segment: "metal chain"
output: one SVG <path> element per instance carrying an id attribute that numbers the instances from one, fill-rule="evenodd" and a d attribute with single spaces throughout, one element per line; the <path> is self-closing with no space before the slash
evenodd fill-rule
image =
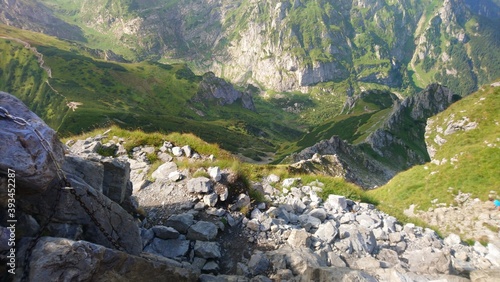
<path id="1" fill-rule="evenodd" d="M 96 219 L 94 215 L 73 188 L 72 190 L 71 188 L 70 192 L 75 198 L 79 203 L 80 205 L 90 217 L 93 222 L 98 228 L 103 235 L 107 238 L 107 240 L 111 242 L 114 247 L 118 250 L 123 251 L 123 249 L 120 245 L 104 228 L 100 222 Z"/>
<path id="2" fill-rule="evenodd" d="M 32 251 L 40 239 L 42 234 L 55 215 L 56 209 L 60 201 L 61 193 L 62 190 L 69 190 L 70 192 L 78 202 L 99 230 L 114 247 L 118 250 L 123 251 L 124 249 L 105 229 L 85 203 L 72 187 L 60 165 L 57 161 L 50 144 L 42 135 L 39 130 L 34 127 L 27 121 L 23 118 L 11 115 L 8 110 L 0 106 L 0 118 L 8 119 L 19 125 L 29 127 L 34 132 L 40 143 L 51 159 L 56 168 L 56 172 L 62 189 L 58 189 L 55 202 L 51 213 L 45 222 L 40 228 L 33 240 L 31 240 L 26 250 L 24 260 L 24 269 L 21 281 L 26 281 L 29 274 L 29 262 L 31 258 Z M 103 207 L 111 211 L 111 209 L 96 199 L 95 200 Z"/>

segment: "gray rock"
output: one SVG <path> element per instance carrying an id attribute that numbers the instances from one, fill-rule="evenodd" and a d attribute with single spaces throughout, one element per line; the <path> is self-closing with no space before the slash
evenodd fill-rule
<path id="1" fill-rule="evenodd" d="M 373 229 L 373 233 L 376 240 L 388 240 L 388 238 L 389 238 L 387 234 L 383 229 L 379 228 L 375 229 Z"/>
<path id="2" fill-rule="evenodd" d="M 208 273 L 212 273 L 214 274 L 218 273 L 219 269 L 219 265 L 214 261 L 208 261 L 204 266 L 202 269 L 202 272 Z"/>
<path id="3" fill-rule="evenodd" d="M 320 226 L 321 222 L 318 218 L 310 216 L 306 214 L 304 214 L 299 216 L 299 222 L 300 222 L 302 227 L 307 231 L 308 231 L 312 228 L 317 228 Z"/>
<path id="4" fill-rule="evenodd" d="M 421 250 L 409 251 L 405 252 L 404 256 L 408 261 L 408 269 L 413 272 L 424 274 L 449 274 L 451 267 L 451 259 L 450 255 L 439 250 L 434 250 L 429 247 Z"/>
<path id="5" fill-rule="evenodd" d="M 182 180 L 182 174 L 180 172 L 176 171 L 169 173 L 168 178 L 170 181 L 175 182 Z"/>
<path id="6" fill-rule="evenodd" d="M 380 262 L 376 259 L 370 256 L 369 256 L 358 259 L 354 262 L 353 267 L 353 268 L 361 270 L 377 269 L 380 268 Z"/>
<path id="7" fill-rule="evenodd" d="M 471 272 L 470 274 L 470 278 L 472 282 L 494 282 L 499 281 L 500 273 L 500 269 L 488 269 L 484 270 L 476 270 Z"/>
<path id="8" fill-rule="evenodd" d="M 298 279 L 294 279 L 294 282 L 307 282 L 311 281 L 326 282 L 333 282 L 356 281 L 371 282 L 375 282 L 379 281 L 374 277 L 365 272 L 358 270 L 354 270 L 350 268 L 344 267 L 329 268 L 325 267 L 311 267 L 306 270 Z"/>
<path id="9" fill-rule="evenodd" d="M 321 240 L 328 244 L 332 243 L 335 239 L 338 232 L 338 229 L 337 229 L 335 224 L 330 221 L 327 221 L 319 226 L 318 230 L 314 233 L 314 237 L 315 236 Z"/>
<path id="10" fill-rule="evenodd" d="M 369 229 L 377 228 L 380 224 L 382 222 L 374 220 L 370 215 L 366 214 L 362 214 L 357 216 L 356 217 L 356 221 L 362 226 L 366 228 L 371 228 Z"/>
<path id="11" fill-rule="evenodd" d="M 249 282 L 249 279 L 245 277 L 241 276 L 227 275 L 216 275 L 218 276 L 207 274 L 202 274 L 199 278 L 198 282 Z"/>
<path id="12" fill-rule="evenodd" d="M 222 257 L 221 256 L 220 247 L 218 243 L 216 242 L 212 242 L 196 241 L 194 248 L 195 254 L 198 258 L 199 257 L 206 259 L 209 259 L 214 258 L 214 259 Z"/>
<path id="13" fill-rule="evenodd" d="M 141 229 L 141 236 L 143 248 L 150 244 L 154 238 L 155 236 L 154 231 L 151 229 Z"/>
<path id="14" fill-rule="evenodd" d="M 268 231 L 270 230 L 272 226 L 273 220 L 272 218 L 267 218 L 263 220 L 260 225 L 260 231 L 264 231 L 262 232 Z"/>
<path id="15" fill-rule="evenodd" d="M 185 213 L 183 214 L 173 215 L 169 217 L 165 224 L 167 226 L 172 227 L 181 233 L 185 234 L 188 230 L 190 226 L 194 224 L 194 216 L 190 213 Z"/>
<path id="16" fill-rule="evenodd" d="M 397 252 L 394 252 L 396 251 L 390 249 L 382 248 L 377 255 L 377 259 L 379 260 L 387 263 L 389 267 L 391 267 L 396 266 L 400 264 L 400 260 L 399 260 Z"/>
<path id="17" fill-rule="evenodd" d="M 277 254 L 278 255 L 283 257 L 286 264 L 286 268 L 292 270 L 294 275 L 300 275 L 304 273 L 309 269 L 313 268 L 326 267 L 326 262 L 317 254 L 313 253 L 311 249 L 303 247 L 295 248 L 287 247 L 283 247 L 278 250 L 267 253 L 275 259 L 270 259 L 274 267 Z"/>
<path id="18" fill-rule="evenodd" d="M 333 210 L 344 210 L 347 208 L 347 204 L 346 199 L 344 196 L 333 195 L 329 195 L 327 200 L 324 205 L 326 209 L 327 208 Z"/>
<path id="19" fill-rule="evenodd" d="M 90 160 L 86 160 L 78 156 L 72 155 L 68 155 L 65 157 L 65 161 L 63 165 L 63 169 L 67 174 L 71 174 L 76 176 L 84 180 L 88 184 L 96 190 L 103 193 L 104 167 L 100 162 Z"/>
<path id="20" fill-rule="evenodd" d="M 397 220 L 395 217 L 389 216 L 387 217 L 386 217 L 382 220 L 383 222 L 383 229 L 384 231 L 389 233 L 391 232 L 395 232 L 396 230 L 396 224 Z"/>
<path id="21" fill-rule="evenodd" d="M 77 224 L 63 223 L 50 223 L 47 227 L 47 229 L 50 233 L 52 236 L 66 238 L 72 240 L 78 240 L 82 239 L 83 231 L 82 226 Z"/>
<path id="22" fill-rule="evenodd" d="M 152 174 L 152 176 L 154 179 L 161 180 L 167 180 L 169 176 L 170 173 L 175 172 L 178 170 L 177 165 L 173 162 L 166 162 L 158 167 Z"/>
<path id="23" fill-rule="evenodd" d="M 228 187 L 222 184 L 217 182 L 215 185 L 214 190 L 219 196 L 219 200 L 222 202 L 226 201 L 228 197 L 229 193 Z"/>
<path id="24" fill-rule="evenodd" d="M 17 98 L 7 93 L 0 91 L 0 105 L 4 108 L 12 115 L 29 121 L 30 126 L 17 124 L 8 118 L 0 118 L 0 152 L 2 152 L 2 157 L 0 160 L 0 171 L 7 174 L 9 169 L 15 170 L 17 194 L 21 194 L 26 190 L 28 193 L 45 191 L 56 176 L 56 168 L 50 156 L 50 153 L 45 150 L 38 136 L 34 131 L 36 129 L 44 140 L 49 144 L 56 162 L 62 164 L 64 156 L 63 144 L 58 139 L 55 131 L 50 128 L 38 117 L 32 112 Z"/>
<path id="25" fill-rule="evenodd" d="M 73 191 L 80 199 L 82 203 L 91 210 L 93 215 L 104 230 L 125 249 L 127 253 L 138 255 L 142 249 L 142 243 L 139 229 L 134 218 L 115 202 L 112 201 L 101 193 L 89 186 L 79 178 L 68 175 L 68 179 L 71 184 Z M 59 206 L 54 206 L 55 200 L 59 191 L 59 186 L 54 189 L 48 189 L 41 194 L 27 195 L 19 199 L 19 205 L 24 207 L 24 211 L 28 214 L 36 214 L 42 217 L 47 217 L 54 208 L 56 210 L 53 221 L 64 224 L 72 224 L 85 226 L 82 236 L 84 240 L 96 243 L 111 248 L 115 247 L 100 230 L 75 198 L 73 194 L 68 191 L 61 191 Z"/>
<path id="26" fill-rule="evenodd" d="M 293 229 L 290 234 L 290 235 L 287 240 L 288 244 L 289 244 L 293 247 L 309 247 L 311 244 L 310 235 L 307 231 L 301 230 Z"/>
<path id="27" fill-rule="evenodd" d="M 180 264 L 171 260 L 159 257 L 152 259 L 145 258 L 110 249 L 84 241 L 73 241 L 60 238 L 42 237 L 33 249 L 30 262 L 30 271 L 27 281 L 106 281 L 110 279 L 118 281 L 196 281 L 200 273 L 193 269 L 181 268 Z M 21 279 L 22 271 L 17 271 L 17 279 Z M 18 255 L 24 258 L 24 247 Z"/>
<path id="28" fill-rule="evenodd" d="M 197 269 L 201 270 L 206 263 L 208 261 L 205 259 L 200 257 L 196 257 L 193 259 L 192 266 L 196 269 Z"/>
<path id="29" fill-rule="evenodd" d="M 190 242 L 188 240 L 176 239 L 162 240 L 164 239 L 154 238 L 152 242 L 143 250 L 147 252 L 163 256 L 169 258 L 177 258 L 186 256 L 189 250 L 189 246 Z"/>
<path id="30" fill-rule="evenodd" d="M 394 244 L 395 243 L 397 243 L 401 241 L 402 240 L 402 236 L 400 232 L 391 232 L 393 233 L 389 233 L 389 241 Z"/>
<path id="31" fill-rule="evenodd" d="M 87 154 L 97 153 L 102 147 L 102 143 L 99 141 L 95 140 L 91 138 L 89 138 L 85 140 L 77 140 L 71 147 L 71 152 L 78 155 Z"/>
<path id="32" fill-rule="evenodd" d="M 9 240 L 11 236 L 11 234 L 15 234 L 15 231 L 10 231 L 13 229 L 9 229 L 6 227 L 0 226 L 0 252 L 9 251 L 11 247 L 9 245 Z"/>
<path id="33" fill-rule="evenodd" d="M 186 145 L 181 148 L 185 156 L 189 158 L 192 156 L 193 152 L 192 148 L 188 145 Z"/>
<path id="34" fill-rule="evenodd" d="M 126 161 L 120 159 L 112 158 L 106 158 L 101 161 L 104 167 L 103 188 L 103 194 L 112 200 L 120 204 L 124 201 L 126 197 L 130 197 L 132 190 L 128 191 L 128 188 L 130 176 L 130 164 Z"/>
<path id="35" fill-rule="evenodd" d="M 316 208 L 309 212 L 309 215 L 317 218 L 322 222 L 326 219 L 327 215 L 326 211 L 322 208 Z"/>
<path id="36" fill-rule="evenodd" d="M 254 276 L 258 275 L 263 274 L 267 271 L 270 266 L 270 262 L 268 258 L 266 257 L 264 253 L 260 252 L 255 252 L 251 257 L 249 263 L 248 261 L 248 266 L 250 273 Z"/>
<path id="37" fill-rule="evenodd" d="M 175 239 L 179 238 L 179 232 L 175 229 L 171 227 L 158 225 L 151 228 L 154 233 L 154 235 L 158 238 L 166 240 L 169 239 Z"/>
<path id="38" fill-rule="evenodd" d="M 333 267 L 345 267 L 347 266 L 340 256 L 333 252 L 328 252 L 327 256 L 328 262 L 329 265 Z"/>
<path id="39" fill-rule="evenodd" d="M 302 214 L 305 209 L 306 209 L 306 205 L 300 199 L 294 198 L 291 202 L 291 206 L 292 206 L 294 211 L 299 214 Z"/>
<path id="40" fill-rule="evenodd" d="M 172 156 L 164 152 L 160 152 L 158 155 L 158 157 L 161 161 L 165 163 L 170 162 L 172 162 L 173 158 Z"/>
<path id="41" fill-rule="evenodd" d="M 246 224 L 247 228 L 253 231 L 257 231 L 256 232 L 260 231 L 260 224 L 258 220 L 256 219 L 253 219 L 249 220 Z"/>
<path id="42" fill-rule="evenodd" d="M 199 221 L 193 225 L 189 228 L 187 233 L 187 237 L 189 240 L 193 240 L 210 241 L 215 239 L 218 233 L 218 229 L 216 225 L 210 222 L 203 221 Z"/>
<path id="43" fill-rule="evenodd" d="M 346 213 L 340 218 L 339 222 L 342 224 L 348 224 L 355 221 L 356 219 L 356 215 L 353 213 Z"/>
<path id="44" fill-rule="evenodd" d="M 219 167 L 211 167 L 207 169 L 210 176 L 213 180 L 217 182 L 221 180 L 221 173 Z"/>
<path id="45" fill-rule="evenodd" d="M 203 198 L 203 200 L 206 205 L 210 207 L 214 207 L 217 203 L 218 199 L 218 195 L 215 193 L 210 193 L 212 194 L 205 195 Z"/>
<path id="46" fill-rule="evenodd" d="M 234 211 L 242 209 L 242 208 L 247 206 L 250 205 L 250 198 L 248 195 L 244 194 L 240 194 L 238 197 L 238 198 L 234 204 L 230 207 L 231 211 Z"/>
<path id="47" fill-rule="evenodd" d="M 196 177 L 198 178 L 193 178 L 188 181 L 187 186 L 189 192 L 192 193 L 210 193 L 212 190 L 212 185 L 211 180 L 205 177 Z"/>

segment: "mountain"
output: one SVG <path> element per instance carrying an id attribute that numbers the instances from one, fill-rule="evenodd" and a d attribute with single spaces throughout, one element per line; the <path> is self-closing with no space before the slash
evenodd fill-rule
<path id="1" fill-rule="evenodd" d="M 210 71 L 235 83 L 256 85 L 263 90 L 308 92 L 314 89 L 320 96 L 341 95 L 376 85 L 393 88 L 406 93 L 412 93 L 432 82 L 441 82 L 457 94 L 466 95 L 476 90 L 478 86 L 500 77 L 500 33 L 498 29 L 500 5 L 496 0 L 471 1 L 467 0 L 424 0 L 420 1 L 362 0 L 349 0 L 335 1 L 317 0 L 271 1 L 261 2 L 246 0 L 231 1 L 221 0 L 190 1 L 186 0 L 157 1 L 109 0 L 78 1 L 60 0 L 14 1 L 8 1 L 2 21 L 7 24 L 57 35 L 57 27 L 43 19 L 56 17 L 67 24 L 61 30 L 78 27 L 88 46 L 95 49 L 111 49 L 129 59 L 178 60 L 186 61 L 201 72 Z M 33 5 L 39 5 L 44 18 L 33 18 L 34 24 L 26 24 L 24 19 L 30 15 Z M 61 32 L 63 38 L 68 38 L 68 33 Z"/>
<path id="2" fill-rule="evenodd" d="M 104 53 L 108 57 L 111 53 L 93 49 L 40 34 L 25 31 L 5 26 L 0 26 L 0 89 L 9 91 L 24 101 L 34 111 L 63 136 L 80 133 L 98 127 L 116 124 L 126 128 L 140 128 L 149 132 L 157 131 L 168 132 L 191 132 L 210 142 L 219 144 L 224 148 L 247 157 L 259 160 L 275 150 L 277 143 L 298 138 L 301 133 L 297 128 L 291 114 L 256 96 L 253 87 L 237 88 L 228 82 L 209 73 L 198 77 L 184 64 L 164 64 L 152 62 L 129 63 L 105 61 L 100 58 Z M 280 117 L 275 119 L 269 117 Z"/>
<path id="3" fill-rule="evenodd" d="M 387 211 L 400 213 L 414 204 L 415 211 L 426 211 L 430 208 L 435 208 L 436 203 L 447 205 L 461 205 L 454 199 L 461 194 L 470 199 L 477 198 L 488 201 L 488 196 L 499 192 L 498 163 L 500 163 L 500 141 L 499 137 L 500 105 L 500 83 L 483 86 L 475 93 L 455 103 L 444 111 L 429 119 L 425 131 L 425 140 L 429 152 L 430 158 L 425 164 L 419 165 L 397 175 L 389 183 L 368 193 L 381 200 L 380 205 L 385 207 Z"/>
<path id="4" fill-rule="evenodd" d="M 392 93 L 381 91 L 373 91 L 365 92 L 349 101 L 344 108 L 344 113 L 323 126 L 305 136 L 298 144 L 305 144 L 323 136 L 324 140 L 290 156 L 291 161 L 298 162 L 290 166 L 292 170 L 340 176 L 364 188 L 373 188 L 384 184 L 399 172 L 429 160 L 424 137 L 426 122 L 428 118 L 444 110 L 459 98 L 448 89 L 437 84 L 428 86 L 424 91 L 401 101 Z"/>

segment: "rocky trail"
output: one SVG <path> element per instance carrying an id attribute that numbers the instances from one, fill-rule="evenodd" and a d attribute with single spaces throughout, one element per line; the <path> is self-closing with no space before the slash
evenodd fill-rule
<path id="1" fill-rule="evenodd" d="M 177 163 L 210 163 L 215 157 L 201 155 L 186 144 L 174 144 L 166 140 L 160 148 L 149 146 L 136 147 L 129 153 L 124 148 L 125 138 L 101 135 L 68 143 L 67 149 L 57 139 L 56 134 L 15 98 L 5 93 L 0 93 L 0 102 L 14 115 L 29 119 L 50 146 L 53 154 L 44 151 L 32 130 L 7 119 L 0 119 L 0 127 L 10 129 L 0 132 L 1 137 L 0 149 L 5 156 L 0 162 L 0 170 L 15 169 L 17 179 L 18 257 L 27 259 L 29 281 L 211 281 L 497 281 L 500 276 L 500 247 L 494 239 L 484 245 L 477 242 L 471 246 L 466 244 L 456 235 L 452 234 L 443 239 L 435 231 L 408 223 L 403 225 L 395 218 L 378 210 L 371 204 L 354 201 L 339 195 L 330 195 L 324 200 L 319 196 L 326 185 L 318 181 L 305 183 L 299 178 L 282 179 L 271 173 L 251 186 L 264 195 L 266 201 L 258 202 L 250 198 L 248 189 L 234 172 L 214 166 L 193 170 L 180 168 Z M 59 205 L 55 199 L 60 187 L 53 182 L 56 173 L 51 156 L 60 163 L 77 197 L 63 190 Z M 10 229 L 0 226 L 0 260 L 4 271 Z M 36 234 L 48 218 L 49 223 L 31 250 L 27 250 L 28 239 Z M 152 172 L 147 155 L 155 154 L 164 163 Z M 18 281 L 27 269 L 20 258 L 14 281 Z M 6 216 L 6 192 L 0 195 L 2 223 Z M 7 191 L 7 178 L 3 174 L 0 178 L 0 191 Z M 96 152 L 115 151 L 117 157 L 103 157 Z M 26 136 L 27 142 L 20 144 L 14 136 Z M 124 251 L 118 251 L 110 241 L 110 236 Z M 488 223 L 492 224 L 496 219 L 491 212 Z M 89 217 L 91 213 L 96 218 L 100 228 Z M 31 156 L 32 150 L 43 153 Z M 490 236 L 500 238 L 498 231 Z M 37 175 L 28 173 L 36 168 Z"/>

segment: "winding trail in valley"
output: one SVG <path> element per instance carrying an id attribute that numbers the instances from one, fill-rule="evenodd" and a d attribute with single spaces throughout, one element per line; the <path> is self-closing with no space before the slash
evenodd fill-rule
<path id="1" fill-rule="evenodd" d="M 0 36 L 0 38 L 8 40 L 12 40 L 24 45 L 24 47 L 32 52 L 37 58 L 40 68 L 44 70 L 47 74 L 48 78 L 45 82 L 52 91 L 63 98 L 68 108 L 75 112 L 78 106 L 83 104 L 79 102 L 72 102 L 68 100 L 68 98 L 55 89 L 50 83 L 49 79 L 52 78 L 52 71 L 50 67 L 45 63 L 43 56 L 39 51 L 28 42 L 17 38 L 5 36 Z M 63 119 L 64 120 L 68 114 L 66 113 Z"/>

